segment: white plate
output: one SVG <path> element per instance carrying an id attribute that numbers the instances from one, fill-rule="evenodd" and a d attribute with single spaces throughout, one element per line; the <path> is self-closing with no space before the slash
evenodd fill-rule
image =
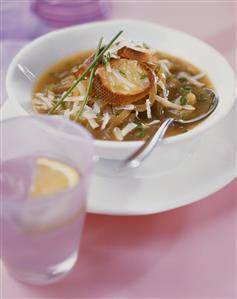
<path id="1" fill-rule="evenodd" d="M 121 177 L 114 175 L 106 175 L 93 174 L 88 203 L 88 212 L 101 214 L 124 215 L 140 215 L 156 213 L 179 207 L 201 199 L 215 192 L 223 187 L 236 177 L 236 124 L 235 120 L 236 114 L 236 109 L 233 109 L 230 114 L 214 128 L 202 135 L 202 137 L 194 152 L 188 156 L 186 160 L 171 171 L 161 174 L 157 174 L 153 173 L 150 177 L 140 175 L 129 177 Z M 20 114 L 15 105 L 8 100 L 3 106 L 1 112 L 2 118 L 6 118 L 13 117 Z M 102 172 L 100 164 L 100 172 Z"/>

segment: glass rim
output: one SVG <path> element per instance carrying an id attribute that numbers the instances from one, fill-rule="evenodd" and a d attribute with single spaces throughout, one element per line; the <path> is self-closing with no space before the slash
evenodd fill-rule
<path id="1" fill-rule="evenodd" d="M 7 123 L 14 122 L 22 119 L 23 121 L 24 119 L 31 120 L 47 120 L 52 120 L 52 116 L 54 117 L 54 121 L 56 119 L 62 122 L 65 122 L 71 126 L 72 126 L 78 130 L 83 134 L 83 138 L 80 136 L 74 136 L 61 131 L 58 131 L 62 136 L 63 137 L 67 139 L 71 139 L 75 140 L 82 139 L 90 141 L 93 143 L 93 139 L 91 135 L 82 125 L 77 123 L 77 124 L 70 120 L 59 118 L 61 117 L 57 115 L 53 116 L 55 115 L 48 116 L 50 115 L 20 115 L 22 116 L 18 116 L 5 119 L 1 121 L 1 130 L 3 130 L 3 125 Z M 47 132 L 50 134 L 53 132 Z M 56 131 L 56 129 L 53 129 L 52 127 L 52 129 Z"/>
<path id="2" fill-rule="evenodd" d="M 67 187 L 60 191 L 50 194 L 43 196 L 39 196 L 35 199 L 22 201 L 17 198 L 13 199 L 5 200 L 1 190 L 0 203 L 2 207 L 9 209 L 13 209 L 18 207 L 22 207 L 29 208 L 35 206 L 45 206 L 49 205 L 55 201 L 60 200 L 54 197 L 58 195 L 62 196 L 65 195 L 61 201 L 65 199 L 68 192 L 73 192 L 77 189 L 82 185 L 82 187 L 85 181 L 85 177 L 84 173 L 91 170 L 93 163 L 93 159 L 92 162 L 86 169 L 83 173 L 78 172 L 80 176 L 78 181 L 75 185 Z M 60 132 L 65 138 L 74 140 L 79 138 L 86 140 L 90 142 L 92 146 L 92 160 L 94 155 L 93 142 L 93 138 L 85 128 L 79 124 L 76 124 L 69 120 L 65 119 L 59 119 L 63 122 L 66 122 L 71 125 L 78 130 L 84 134 L 81 136 L 75 136 L 68 134 L 64 132 Z M 1 121 L 1 132 L 3 129 L 3 125 L 7 123 L 13 122 L 18 120 L 22 120 L 26 119 L 31 120 L 40 119 L 38 120 L 44 119 L 48 119 L 52 120 L 51 116 L 42 115 L 31 116 L 33 115 L 26 115 L 14 117 L 7 119 Z M 4 160 L 0 156 L 1 169 Z"/>

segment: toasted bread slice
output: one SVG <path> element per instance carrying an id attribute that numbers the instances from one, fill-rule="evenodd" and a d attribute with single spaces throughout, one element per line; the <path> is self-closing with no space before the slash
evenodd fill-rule
<path id="1" fill-rule="evenodd" d="M 144 64 L 140 63 L 136 60 L 120 59 L 111 59 L 109 64 L 103 65 L 99 65 L 97 69 L 95 77 L 93 81 L 93 90 L 96 96 L 97 96 L 102 100 L 113 105 L 124 105 L 132 103 L 137 101 L 143 98 L 148 95 L 153 85 L 154 81 L 154 77 L 152 71 Z"/>
<path id="2" fill-rule="evenodd" d="M 134 60 L 136 60 L 140 62 L 148 62 L 150 54 L 145 52 L 139 51 L 125 46 L 125 47 L 122 48 L 118 50 L 117 54 L 119 57 Z"/>

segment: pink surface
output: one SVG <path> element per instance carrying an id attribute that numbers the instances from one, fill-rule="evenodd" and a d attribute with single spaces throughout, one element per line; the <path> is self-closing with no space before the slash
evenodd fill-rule
<path id="1" fill-rule="evenodd" d="M 151 216 L 135 217 L 117 217 L 88 215 L 81 245 L 80 259 L 72 273 L 62 282 L 54 286 L 39 288 L 25 286 L 11 279 L 3 268 L 2 279 L 2 298 L 28 298 L 32 299 L 45 298 L 176 298 L 237 298 L 236 283 L 237 279 L 236 266 L 236 226 L 237 206 L 236 202 L 237 180 L 234 181 L 217 193 L 197 203 L 171 211 Z M 135 1 L 125 2 L 119 1 L 111 5 L 111 18 L 126 18 L 131 17 L 149 20 L 185 31 L 202 39 L 217 48 L 234 67 L 236 53 L 235 42 L 236 19 L 235 15 L 236 3 L 228 1 L 210 2 L 146 1 L 142 2 Z"/>
<path id="2" fill-rule="evenodd" d="M 118 217 L 89 215 L 87 219 L 85 229 L 83 234 L 80 258 L 73 272 L 62 282 L 54 286 L 39 288 L 25 286 L 13 281 L 4 271 L 3 280 L 3 298 L 27 298 L 32 299 L 45 298 L 164 298 L 236 298 L 236 193 L 237 181 L 235 180 L 227 187 L 207 199 L 191 205 L 171 211 L 151 216 L 127 217 Z"/>

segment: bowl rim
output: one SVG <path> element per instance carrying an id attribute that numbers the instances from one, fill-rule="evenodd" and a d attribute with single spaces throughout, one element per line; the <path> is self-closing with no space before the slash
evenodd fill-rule
<path id="1" fill-rule="evenodd" d="M 68 27 L 52 31 L 41 36 L 33 40 L 26 45 L 16 54 L 8 68 L 6 79 L 6 88 L 9 98 L 14 100 L 22 112 L 29 114 L 22 106 L 12 92 L 11 83 L 11 77 L 16 67 L 18 60 L 31 48 L 33 48 L 39 44 L 48 40 L 55 36 L 67 33 L 67 32 L 79 30 L 89 30 L 97 26 L 110 25 L 118 25 L 120 26 L 126 24 L 141 24 L 167 31 L 171 34 L 178 34 L 186 38 L 192 39 L 197 42 L 202 46 L 213 52 L 217 57 L 223 61 L 228 69 L 230 76 L 232 76 L 234 82 L 232 99 L 229 102 L 225 109 L 220 111 L 217 107 L 217 110 L 213 112 L 219 114 L 213 119 L 208 118 L 199 125 L 184 134 L 175 135 L 164 139 L 162 144 L 171 144 L 184 141 L 191 138 L 199 135 L 203 132 L 206 131 L 226 116 L 233 106 L 235 102 L 237 93 L 237 82 L 235 73 L 231 66 L 224 56 L 213 47 L 201 40 L 185 32 L 161 25 L 153 22 L 135 19 L 118 19 L 114 20 L 109 20 L 93 22 Z M 98 140 L 94 140 L 95 145 L 99 148 L 134 149 L 141 145 L 145 141 L 120 141 Z"/>

